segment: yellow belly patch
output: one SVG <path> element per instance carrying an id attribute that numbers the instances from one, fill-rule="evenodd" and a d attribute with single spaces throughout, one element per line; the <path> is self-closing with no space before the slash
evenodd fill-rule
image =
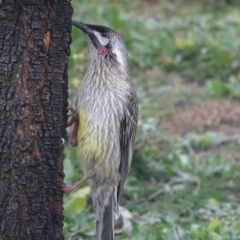
<path id="1" fill-rule="evenodd" d="M 100 132 L 93 129 L 97 129 L 92 126 L 89 126 L 91 123 L 88 118 L 88 116 L 85 110 L 81 109 L 80 112 L 79 125 L 77 138 L 78 142 L 78 154 L 81 161 L 83 165 L 83 167 L 85 167 L 90 164 L 89 163 L 88 161 L 95 161 L 97 165 L 101 167 L 104 171 L 107 177 L 108 176 L 109 176 L 111 171 L 110 170 L 111 168 L 109 164 L 107 159 L 105 159 L 106 155 L 104 151 L 104 144 L 106 144 L 106 140 L 102 139 L 103 138 L 99 137 Z M 100 141 L 97 140 L 100 139 Z"/>

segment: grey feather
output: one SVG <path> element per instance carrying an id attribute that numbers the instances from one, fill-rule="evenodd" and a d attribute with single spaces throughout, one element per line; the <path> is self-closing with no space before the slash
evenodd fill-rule
<path id="1" fill-rule="evenodd" d="M 128 175 L 132 159 L 133 151 L 134 147 L 135 135 L 137 127 L 138 117 L 138 102 L 136 94 L 134 89 L 132 89 L 132 91 L 129 97 L 125 114 L 120 124 L 120 162 L 119 172 L 121 177 L 119 182 L 117 194 L 117 201 L 119 206 L 119 202 L 122 190 L 124 186 L 124 184 Z"/>
<path id="2" fill-rule="evenodd" d="M 102 218 L 99 219 L 96 223 L 96 235 L 97 235 L 96 239 L 99 240 L 114 240 L 114 232 L 113 213 L 113 196 L 112 194 L 109 198 L 109 204 L 106 206 L 105 206 Z"/>

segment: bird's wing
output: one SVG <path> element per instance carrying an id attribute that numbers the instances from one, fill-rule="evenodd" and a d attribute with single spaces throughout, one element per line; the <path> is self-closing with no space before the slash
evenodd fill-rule
<path id="1" fill-rule="evenodd" d="M 123 187 L 129 171 L 133 153 L 135 136 L 137 126 L 138 118 L 138 102 L 135 90 L 133 90 L 131 94 L 128 98 L 128 102 L 127 106 L 126 111 L 123 118 L 120 123 L 120 150 L 121 154 L 120 159 L 120 168 L 119 166 L 120 181 L 118 186 L 117 197 L 117 201 L 119 204 L 119 201 Z"/>

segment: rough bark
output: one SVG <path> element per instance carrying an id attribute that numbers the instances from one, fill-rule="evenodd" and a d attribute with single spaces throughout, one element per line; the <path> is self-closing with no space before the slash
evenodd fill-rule
<path id="1" fill-rule="evenodd" d="M 62 203 L 63 195 L 58 186 L 59 182 L 63 181 L 63 151 L 62 138 L 65 137 L 67 97 L 67 72 L 70 40 L 72 8 L 69 1 L 63 0 L 3 0 L 0 10 L 0 236 L 1 240 L 9 239 L 24 240 L 33 239 L 46 240 L 63 239 L 62 228 L 63 224 Z"/>

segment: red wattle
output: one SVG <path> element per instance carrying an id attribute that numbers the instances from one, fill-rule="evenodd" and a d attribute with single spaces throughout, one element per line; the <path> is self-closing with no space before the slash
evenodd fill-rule
<path id="1" fill-rule="evenodd" d="M 98 54 L 103 54 L 107 52 L 107 51 L 106 47 L 101 47 L 97 50 Z"/>

